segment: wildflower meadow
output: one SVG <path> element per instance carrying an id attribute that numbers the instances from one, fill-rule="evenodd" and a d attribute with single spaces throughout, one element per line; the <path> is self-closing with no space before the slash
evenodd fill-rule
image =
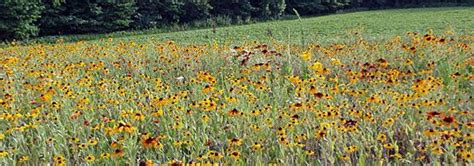
<path id="1" fill-rule="evenodd" d="M 472 17 L 461 33 L 455 28 L 428 28 L 417 31 L 407 28 L 376 39 L 368 29 L 344 29 L 345 37 L 336 41 L 327 36 L 314 41 L 305 40 L 300 36 L 293 41 L 280 40 L 272 36 L 260 39 L 227 40 L 223 37 L 202 42 L 186 42 L 143 36 L 139 39 L 106 37 L 93 41 L 65 42 L 61 40 L 48 44 L 39 43 L 26 45 L 13 43 L 0 49 L 0 165 L 237 165 L 473 165 L 474 120 L 472 115 L 473 103 L 474 63 Z M 291 34 L 312 33 L 295 28 Z M 304 24 L 304 20 L 294 22 Z"/>

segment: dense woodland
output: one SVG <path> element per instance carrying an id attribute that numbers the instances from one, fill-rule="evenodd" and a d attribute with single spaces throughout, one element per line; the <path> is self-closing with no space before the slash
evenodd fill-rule
<path id="1" fill-rule="evenodd" d="M 279 19 L 283 16 L 295 15 L 295 9 L 301 16 L 320 15 L 359 9 L 373 9 L 419 7 L 450 5 L 454 6 L 461 5 L 472 5 L 474 0 L 180 0 L 124 0 L 120 1 L 100 0 L 0 0 L 0 40 L 25 39 L 36 36 L 93 33 L 105 33 L 123 30 L 134 30 L 159 27 L 164 27 L 172 25 L 213 26 L 248 23 L 254 21 Z"/>

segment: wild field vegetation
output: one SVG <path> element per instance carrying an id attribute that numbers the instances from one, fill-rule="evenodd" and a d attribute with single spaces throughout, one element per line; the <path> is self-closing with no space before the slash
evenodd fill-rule
<path id="1" fill-rule="evenodd" d="M 96 41 L 27 45 L 11 45 L 0 50 L 0 165 L 37 165 L 44 164 L 67 165 L 182 164 L 197 165 L 209 164 L 240 165 L 304 165 L 338 165 L 427 164 L 472 165 L 473 159 L 474 120 L 472 115 L 473 101 L 474 34 L 470 8 L 451 8 L 419 11 L 407 10 L 406 15 L 397 15 L 392 11 L 367 12 L 375 18 L 360 20 L 359 26 L 339 25 L 337 19 L 356 20 L 361 13 L 357 13 L 296 21 L 279 22 L 226 28 L 230 35 L 212 36 L 208 39 L 200 36 L 213 30 L 206 30 L 123 38 L 106 38 Z M 291 26 L 288 30 L 279 30 L 280 26 L 274 26 L 273 36 L 260 35 L 261 30 L 270 25 Z M 308 20 L 319 24 L 313 28 L 309 28 Z M 433 10 L 444 14 L 430 17 Z M 403 23 L 395 21 L 402 18 L 408 21 Z M 383 21 L 384 25 L 373 25 Z"/>
<path id="2" fill-rule="evenodd" d="M 159 29 L 151 29 L 142 31 L 124 32 L 120 32 L 108 34 L 75 35 L 63 36 L 51 36 L 33 39 L 41 43 L 50 43 L 60 39 L 66 42 L 82 41 L 80 40 L 96 42 L 100 38 L 107 38 L 111 37 L 123 41 L 127 41 L 132 40 L 139 43 L 151 40 L 158 40 L 163 41 L 170 40 L 178 42 L 182 44 L 212 44 L 216 42 L 219 44 L 240 44 L 254 40 L 263 42 L 267 41 L 276 40 L 283 42 L 304 45 L 310 43 L 325 43 L 325 44 L 344 41 L 353 35 L 349 31 L 356 31 L 369 40 L 383 40 L 402 35 L 409 31 L 424 32 L 431 28 L 439 32 L 450 31 L 455 31 L 460 34 L 473 34 L 474 19 L 469 15 L 474 15 L 472 8 L 466 7 L 457 7 L 455 8 L 396 9 L 390 10 L 382 10 L 331 15 L 326 16 L 305 18 L 295 20 L 273 21 L 248 25 L 238 26 L 220 27 L 213 29 L 203 29 L 166 33 Z"/>

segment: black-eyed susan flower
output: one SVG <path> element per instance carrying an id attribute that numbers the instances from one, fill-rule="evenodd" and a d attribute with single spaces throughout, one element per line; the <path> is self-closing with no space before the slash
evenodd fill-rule
<path id="1" fill-rule="evenodd" d="M 139 165 L 142 166 L 154 166 L 155 164 L 156 163 L 152 160 L 147 160 L 143 161 L 144 160 L 140 161 Z M 187 163 L 190 165 L 192 164 Z"/>
<path id="2" fill-rule="evenodd" d="M 404 157 L 399 153 L 396 153 L 389 156 L 392 158 L 399 159 L 401 159 Z"/>
<path id="3" fill-rule="evenodd" d="M 310 50 L 306 51 L 305 51 L 300 55 L 303 60 L 306 61 L 310 61 L 312 57 L 312 55 L 310 51 Z"/>
<path id="4" fill-rule="evenodd" d="M 432 148 L 431 149 L 431 153 L 436 155 L 440 155 L 444 154 L 444 151 L 441 147 L 437 146 Z"/>
<path id="5" fill-rule="evenodd" d="M 382 125 L 386 127 L 392 126 L 394 124 L 395 120 L 392 118 L 387 118 L 383 123 Z"/>
<path id="6" fill-rule="evenodd" d="M 349 155 L 341 155 L 343 156 L 339 156 L 339 159 L 343 161 L 346 161 L 350 160 L 350 159 Z"/>
<path id="7" fill-rule="evenodd" d="M 92 155 L 86 155 L 88 156 L 84 157 L 84 160 L 88 162 L 94 162 L 95 161 L 95 157 Z"/>
<path id="8" fill-rule="evenodd" d="M 305 150 L 305 154 L 309 156 L 311 156 L 315 155 L 315 151 L 311 150 Z"/>
<path id="9" fill-rule="evenodd" d="M 219 160 L 224 157 L 223 156 L 221 153 L 214 151 L 209 151 L 206 156 L 208 156 L 209 159 L 214 160 Z"/>
<path id="10" fill-rule="evenodd" d="M 394 145 L 390 143 L 385 143 L 387 144 L 383 144 L 383 147 L 386 149 L 390 149 L 388 150 L 393 149 L 396 147 Z"/>
<path id="11" fill-rule="evenodd" d="M 100 158 L 105 159 L 112 157 L 111 156 L 111 154 L 109 153 L 102 153 L 101 155 L 100 153 Z"/>
<path id="12" fill-rule="evenodd" d="M 90 138 L 87 143 L 90 147 L 91 146 L 97 145 L 98 141 L 98 140 L 94 138 Z"/>
<path id="13" fill-rule="evenodd" d="M 472 152 L 473 151 L 466 150 L 465 151 L 460 153 L 460 154 L 462 158 L 463 159 L 467 161 L 471 161 L 474 160 L 474 156 Z"/>
<path id="14" fill-rule="evenodd" d="M 199 154 L 196 158 L 196 160 L 201 161 L 205 160 L 206 158 L 207 160 L 207 156 L 205 155 L 200 154 L 200 156 Z"/>
<path id="15" fill-rule="evenodd" d="M 184 166 L 184 165 L 183 161 L 177 160 L 172 160 L 168 162 L 168 165 L 171 166 Z"/>
<path id="16" fill-rule="evenodd" d="M 150 137 L 150 136 L 148 137 L 142 137 L 141 142 L 142 146 L 145 148 L 155 148 L 159 147 L 160 143 L 159 145 L 158 138 L 154 137 Z"/>
<path id="17" fill-rule="evenodd" d="M 381 99 L 380 98 L 378 95 L 374 95 L 372 96 L 368 98 L 367 97 L 367 102 L 370 103 L 376 103 L 380 102 Z"/>
<path id="18" fill-rule="evenodd" d="M 239 160 L 240 158 L 241 153 L 238 151 L 234 151 L 236 150 L 230 152 L 230 157 L 235 160 Z"/>
<path id="19" fill-rule="evenodd" d="M 238 146 L 242 145 L 242 140 L 238 138 L 233 138 L 229 140 L 228 141 L 229 145 L 234 146 Z"/>
<path id="20" fill-rule="evenodd" d="M 387 138 L 387 136 L 385 134 L 381 133 L 379 134 L 378 134 L 376 139 L 381 142 L 386 142 Z"/>
<path id="21" fill-rule="evenodd" d="M 346 154 L 350 154 L 355 152 L 359 149 L 355 146 L 348 146 L 344 148 L 344 150 Z"/>
<path id="22" fill-rule="evenodd" d="M 79 144 L 77 146 L 81 149 L 83 149 L 87 148 L 88 145 L 84 143 Z"/>
<path id="23" fill-rule="evenodd" d="M 442 124 L 446 126 L 448 126 L 455 125 L 457 121 L 456 120 L 454 117 L 455 116 L 444 116 L 442 119 Z"/>
<path id="24" fill-rule="evenodd" d="M 321 130 L 317 131 L 317 132 L 315 136 L 317 139 L 320 139 L 325 137 L 327 133 L 327 131 Z"/>
<path id="25" fill-rule="evenodd" d="M 56 165 L 66 165 L 66 161 L 64 157 L 60 155 L 56 155 L 58 156 L 53 157 L 53 159 Z"/>
<path id="26" fill-rule="evenodd" d="M 228 113 L 230 116 L 238 116 L 243 115 L 243 112 L 239 111 L 239 110 L 234 108 L 234 109 L 229 110 Z"/>
<path id="27" fill-rule="evenodd" d="M 463 139 L 466 140 L 473 140 L 474 138 L 474 134 L 468 133 L 467 133 L 463 135 Z"/>
<path id="28" fill-rule="evenodd" d="M 4 150 L 0 150 L 0 157 L 4 157 L 8 156 L 8 152 Z"/>
<path id="29" fill-rule="evenodd" d="M 133 119 L 139 121 L 143 121 L 145 118 L 144 114 L 143 114 L 140 112 L 135 112 L 133 115 Z"/>
<path id="30" fill-rule="evenodd" d="M 29 156 L 24 155 L 20 157 L 19 156 L 19 160 L 20 162 L 24 162 L 30 160 Z"/>
<path id="31" fill-rule="evenodd" d="M 438 135 L 438 131 L 437 131 L 434 129 L 426 129 L 428 130 L 424 130 L 423 133 L 424 135 L 428 137 L 432 137 Z"/>
<path id="32" fill-rule="evenodd" d="M 111 155 L 110 156 L 115 158 L 119 157 L 123 157 L 125 154 L 124 150 L 120 149 L 115 149 Z"/>
<path id="33" fill-rule="evenodd" d="M 69 139 L 69 142 L 72 143 L 77 143 L 81 140 L 80 139 L 76 137 L 73 137 Z"/>
<path id="34" fill-rule="evenodd" d="M 251 147 L 252 151 L 259 151 L 263 148 L 262 144 L 261 144 L 257 142 L 254 143 L 254 145 L 253 143 Z"/>

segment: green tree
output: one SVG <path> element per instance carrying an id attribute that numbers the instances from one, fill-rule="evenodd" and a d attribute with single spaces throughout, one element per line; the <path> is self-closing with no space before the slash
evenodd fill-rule
<path id="1" fill-rule="evenodd" d="M 294 14 L 293 8 L 294 9 L 296 9 L 299 13 L 301 15 L 316 15 L 320 14 L 327 13 L 329 10 L 327 6 L 323 5 L 323 3 L 327 3 L 330 1 L 328 0 L 287 0 L 286 3 L 288 7 L 287 6 L 286 12 L 290 14 Z"/>
<path id="2" fill-rule="evenodd" d="M 265 19 L 270 19 L 279 18 L 284 12 L 286 7 L 286 3 L 285 0 L 255 0 L 250 2 L 253 8 L 252 17 L 256 18 Z"/>
<path id="3" fill-rule="evenodd" d="M 37 35 L 39 30 L 37 26 L 34 24 L 37 19 L 40 18 L 41 13 L 44 8 L 40 2 L 34 1 L 15 1 L 0 1 L 0 40 L 19 39 L 25 39 Z"/>
<path id="4" fill-rule="evenodd" d="M 56 3 L 55 1 L 47 0 L 42 1 L 46 5 L 46 9 L 39 21 L 39 26 L 40 24 L 42 34 L 57 34 L 86 33 L 98 33 L 109 32 L 126 29 L 130 27 L 130 23 L 133 21 L 132 17 L 136 9 L 134 1 L 115 2 L 84 0 L 69 0 L 63 3 Z"/>
<path id="5" fill-rule="evenodd" d="M 179 22 L 180 16 L 183 15 L 183 11 L 182 11 L 184 3 L 173 0 L 138 0 L 136 1 L 138 9 L 134 15 L 134 22 L 133 24 L 135 28 L 147 28 L 154 27 L 160 25 L 166 25 L 172 23 Z"/>
<path id="6" fill-rule="evenodd" d="M 96 16 L 98 23 L 97 27 L 94 27 L 97 32 L 108 32 L 120 30 L 124 30 L 130 27 L 130 23 L 133 22 L 132 17 L 136 10 L 135 1 L 129 2 L 104 2 L 98 3 L 98 7 L 102 9 L 102 13 L 101 13 Z"/>
<path id="7" fill-rule="evenodd" d="M 180 17 L 180 21 L 186 23 L 187 23 L 199 20 L 203 20 L 207 19 L 210 15 L 210 11 L 212 8 L 212 7 L 207 0 L 199 0 L 195 1 L 186 1 L 182 7 L 183 12 L 181 16 Z"/>
<path id="8" fill-rule="evenodd" d="M 235 20 L 249 20 L 251 17 L 252 12 L 254 9 L 251 4 L 249 0 L 210 0 L 209 3 L 212 7 L 211 14 L 214 16 L 228 16 Z"/>

